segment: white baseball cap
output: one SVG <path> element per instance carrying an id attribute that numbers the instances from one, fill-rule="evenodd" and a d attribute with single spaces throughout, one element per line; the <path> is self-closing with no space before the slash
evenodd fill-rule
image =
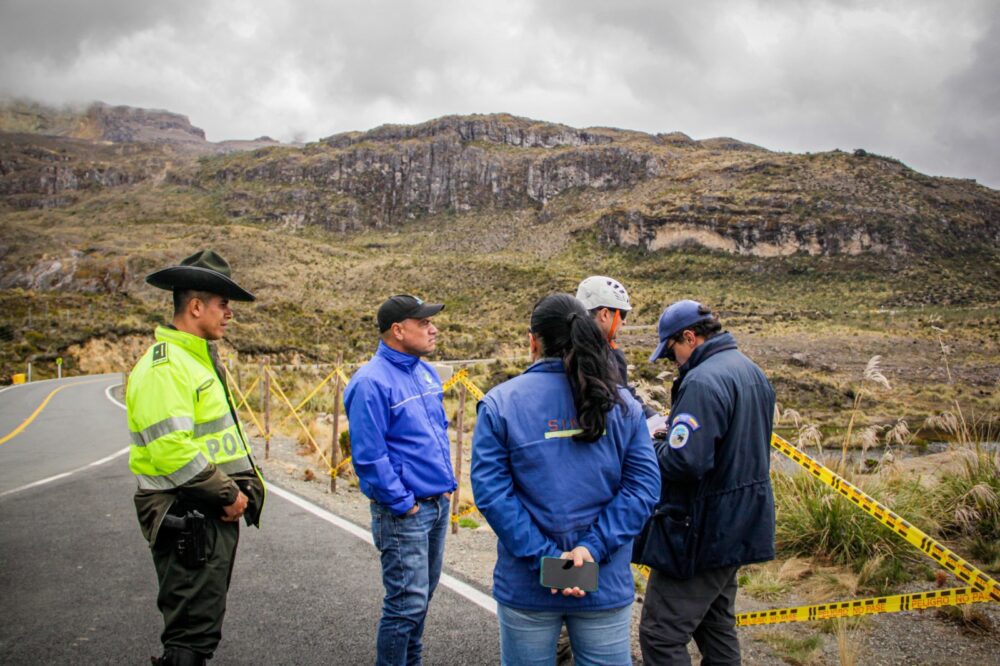
<path id="1" fill-rule="evenodd" d="M 582 302 L 587 310 L 593 310 L 601 307 L 605 307 L 627 312 L 632 309 L 627 291 L 621 283 L 609 277 L 603 276 L 590 276 L 580 283 L 575 297 Z"/>

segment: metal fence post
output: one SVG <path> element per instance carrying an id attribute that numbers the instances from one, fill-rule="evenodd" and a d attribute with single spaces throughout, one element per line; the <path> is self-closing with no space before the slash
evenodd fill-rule
<path id="1" fill-rule="evenodd" d="M 335 378 L 335 384 L 333 412 L 331 455 L 331 465 L 334 469 L 331 471 L 330 486 L 330 492 L 336 492 L 338 470 L 341 462 L 341 450 L 339 438 L 339 427 L 341 402 L 342 380 L 338 371 Z M 339 352 L 337 358 L 335 367 L 339 370 L 343 361 L 343 353 Z"/>
<path id="2" fill-rule="evenodd" d="M 462 476 L 464 418 L 466 395 L 466 387 L 464 383 L 459 382 L 459 402 L 456 420 L 456 447 L 457 451 L 456 458 L 456 488 L 452 496 L 451 507 L 453 519 L 451 526 L 453 535 L 458 532 L 458 523 L 457 516 L 459 509 L 459 504 Z"/>

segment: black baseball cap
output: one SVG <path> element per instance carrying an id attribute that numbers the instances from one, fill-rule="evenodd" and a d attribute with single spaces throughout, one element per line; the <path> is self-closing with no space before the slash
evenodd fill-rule
<path id="1" fill-rule="evenodd" d="M 395 295 L 386 300 L 379 308 L 377 315 L 377 319 L 380 333 L 383 333 L 390 328 L 392 324 L 411 318 L 420 319 L 435 315 L 444 308 L 444 304 L 426 303 L 419 298 L 411 295 Z"/>

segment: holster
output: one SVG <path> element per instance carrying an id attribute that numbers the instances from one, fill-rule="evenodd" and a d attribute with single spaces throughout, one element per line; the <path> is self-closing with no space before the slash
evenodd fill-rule
<path id="1" fill-rule="evenodd" d="M 207 561 L 206 548 L 206 520 L 204 515 L 196 510 L 189 510 L 182 516 L 169 514 L 165 517 L 160 530 L 164 530 L 174 538 L 174 546 L 179 560 L 185 568 L 196 569 L 204 567 Z"/>

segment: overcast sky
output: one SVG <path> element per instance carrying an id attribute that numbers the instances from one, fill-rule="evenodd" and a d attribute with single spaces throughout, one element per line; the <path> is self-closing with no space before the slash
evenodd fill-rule
<path id="1" fill-rule="evenodd" d="M 314 0 L 151 2 L 144 0 L 0 0 L 0 95 L 60 104 L 94 101 L 166 109 L 187 115 L 212 141 L 268 135 L 283 140 L 312 140 L 342 131 L 368 129 L 384 123 L 413 123 L 448 114 L 503 112 L 580 127 L 610 126 L 654 132 L 682 131 L 696 138 L 730 136 L 772 149 L 798 152 L 861 148 L 898 158 L 924 173 L 973 178 L 1000 189 L 1000 3 L 995 0 L 785 0 L 672 2 L 668 0 L 428 0 Z"/>

